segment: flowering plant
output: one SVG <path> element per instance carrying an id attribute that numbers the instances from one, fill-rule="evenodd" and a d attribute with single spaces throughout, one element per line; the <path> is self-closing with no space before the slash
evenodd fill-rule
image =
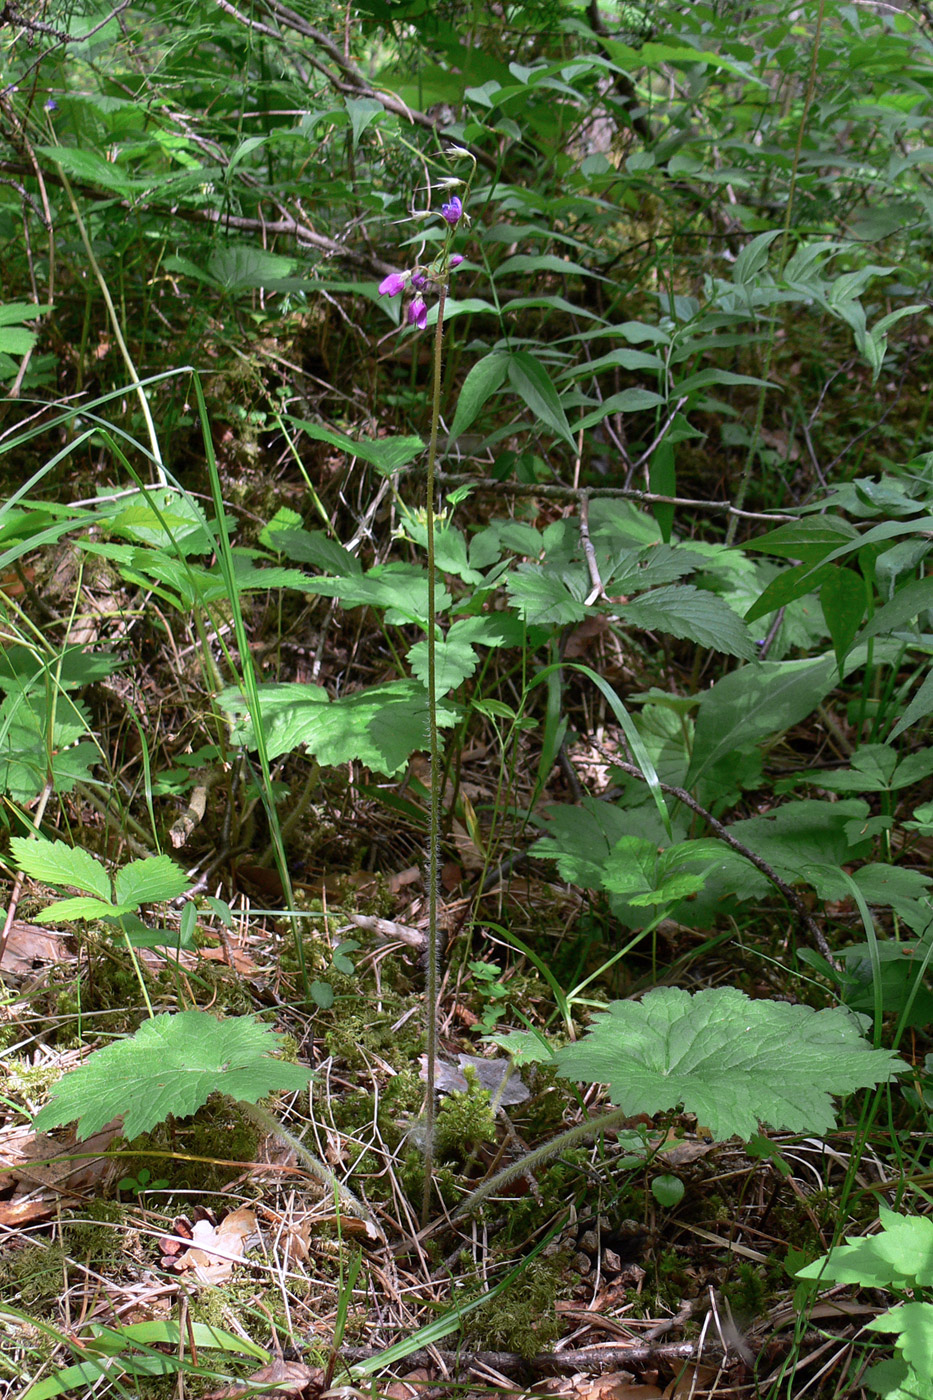
<path id="1" fill-rule="evenodd" d="M 424 294 L 433 289 L 446 289 L 449 273 L 465 262 L 463 255 L 449 252 L 452 232 L 464 217 L 464 207 L 462 198 L 454 193 L 441 207 L 440 213 L 448 227 L 447 237 L 441 252 L 428 267 L 416 264 L 413 268 L 387 274 L 379 285 L 379 294 L 391 298 L 410 290 L 414 293 L 407 307 L 406 318 L 408 324 L 422 330 L 426 328 L 428 309 Z"/>

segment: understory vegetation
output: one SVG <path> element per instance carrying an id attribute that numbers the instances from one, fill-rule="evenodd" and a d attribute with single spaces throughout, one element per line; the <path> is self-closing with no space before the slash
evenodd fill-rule
<path id="1" fill-rule="evenodd" d="M 933 1091 L 933 669 L 933 314 L 933 14 L 924 3 L 538 0 L 493 7 L 407 0 L 128 0 L 11 4 L 0 17 L 0 1220 L 0 1378 L 9 1397 L 568 1395 L 587 1400 L 876 1396 L 925 1400 L 933 1393 L 933 1238 L 929 1097 Z"/>

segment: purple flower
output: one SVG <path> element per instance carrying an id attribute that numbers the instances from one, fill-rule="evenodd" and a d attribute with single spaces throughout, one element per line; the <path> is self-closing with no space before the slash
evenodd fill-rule
<path id="1" fill-rule="evenodd" d="M 391 273 L 385 277 L 379 286 L 379 294 L 394 297 L 400 293 L 404 288 L 406 284 L 408 275 L 405 273 Z"/>
<path id="2" fill-rule="evenodd" d="M 452 195 L 449 201 L 442 206 L 441 211 L 442 216 L 451 227 L 455 227 L 459 222 L 463 213 L 463 208 L 461 199 L 456 195 Z"/>
<path id="3" fill-rule="evenodd" d="M 427 316 L 427 306 L 421 297 L 417 296 L 409 305 L 408 310 L 408 321 L 410 325 L 413 325 L 422 330 L 426 328 Z"/>
<path id="4" fill-rule="evenodd" d="M 58 105 L 54 98 L 50 97 L 44 105 L 45 110 L 50 112 L 57 111 Z"/>
<path id="5" fill-rule="evenodd" d="M 425 290 L 429 284 L 429 279 L 426 273 L 422 269 L 417 268 L 412 272 L 411 279 L 411 283 L 413 287 L 419 291 Z"/>
<path id="6" fill-rule="evenodd" d="M 450 257 L 449 264 L 450 269 L 452 270 L 460 266 L 465 260 L 464 256 L 460 254 L 454 254 Z"/>

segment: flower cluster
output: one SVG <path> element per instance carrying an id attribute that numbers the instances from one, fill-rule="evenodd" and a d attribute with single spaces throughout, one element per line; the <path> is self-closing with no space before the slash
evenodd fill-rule
<path id="1" fill-rule="evenodd" d="M 415 293 L 408 304 L 406 315 L 408 324 L 425 330 L 427 322 L 427 305 L 423 295 L 441 280 L 436 264 L 431 268 L 418 267 L 398 273 L 394 272 L 387 275 L 379 285 L 379 294 L 392 298 L 410 289 Z M 463 216 L 463 201 L 454 194 L 441 208 L 441 215 L 452 230 Z M 447 270 L 452 271 L 464 262 L 462 254 L 452 254 L 447 261 Z"/>

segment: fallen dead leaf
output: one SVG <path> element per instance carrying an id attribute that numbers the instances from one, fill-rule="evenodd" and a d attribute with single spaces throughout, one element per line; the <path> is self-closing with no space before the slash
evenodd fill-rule
<path id="1" fill-rule="evenodd" d="M 416 1368 L 408 1374 L 405 1378 L 393 1381 L 382 1389 L 382 1394 L 389 1400 L 414 1400 L 426 1383 L 432 1379 L 432 1373 L 424 1368 Z"/>
<path id="2" fill-rule="evenodd" d="M 617 1371 L 595 1376 L 579 1373 L 569 1376 L 549 1378 L 535 1385 L 531 1394 L 536 1395 L 544 1394 L 566 1397 L 570 1400 L 661 1400 L 662 1392 L 659 1388 L 636 1379 L 632 1373 L 627 1371 Z"/>
<path id="3" fill-rule="evenodd" d="M 436 1088 L 442 1093 L 465 1092 L 469 1086 L 464 1070 L 469 1067 L 474 1073 L 479 1087 L 488 1091 L 492 1100 L 503 1107 L 518 1104 L 530 1097 L 530 1091 L 524 1084 L 510 1060 L 503 1058 L 489 1059 L 463 1054 L 458 1055 L 459 1068 L 439 1059 L 436 1065 Z M 421 1056 L 421 1078 L 426 1079 L 426 1058 Z"/>
<path id="4" fill-rule="evenodd" d="M 36 965 L 46 965 L 60 962 L 71 956 L 66 945 L 70 935 L 64 932 L 53 930 L 14 919 L 9 931 L 5 948 L 0 963 L 0 971 L 16 975 L 28 975 L 36 970 Z"/>
<path id="5" fill-rule="evenodd" d="M 173 1268 L 179 1272 L 191 1269 L 200 1283 L 215 1285 L 227 1281 L 232 1275 L 235 1265 L 245 1258 L 247 1240 L 256 1232 L 256 1214 L 249 1207 L 241 1207 L 226 1216 L 216 1227 L 207 1220 L 198 1220 L 193 1226 L 191 1244 L 174 1259 Z"/>
<path id="6" fill-rule="evenodd" d="M 203 1400 L 234 1400 L 238 1397 L 255 1393 L 255 1387 L 263 1387 L 282 1400 L 307 1400 L 323 1391 L 325 1373 L 319 1368 L 311 1368 L 301 1363 L 277 1360 L 249 1376 L 244 1384 L 235 1383 L 208 1393 Z"/>
<path id="7" fill-rule="evenodd" d="M 119 1172 L 119 1162 L 102 1155 L 122 1130 L 122 1118 L 114 1120 L 91 1138 L 77 1143 L 72 1129 L 63 1142 L 25 1128 L 8 1129 L 0 1137 L 0 1190 L 14 1183 L 14 1189 L 9 1199 L 0 1202 L 0 1223 L 10 1227 L 47 1218 L 62 1204 L 73 1204 L 92 1192 L 99 1192 L 108 1180 Z"/>
<path id="8" fill-rule="evenodd" d="M 410 866 L 404 870 L 388 876 L 386 883 L 391 893 L 396 894 L 405 887 L 423 881 L 424 875 L 423 870 L 418 866 Z"/>

